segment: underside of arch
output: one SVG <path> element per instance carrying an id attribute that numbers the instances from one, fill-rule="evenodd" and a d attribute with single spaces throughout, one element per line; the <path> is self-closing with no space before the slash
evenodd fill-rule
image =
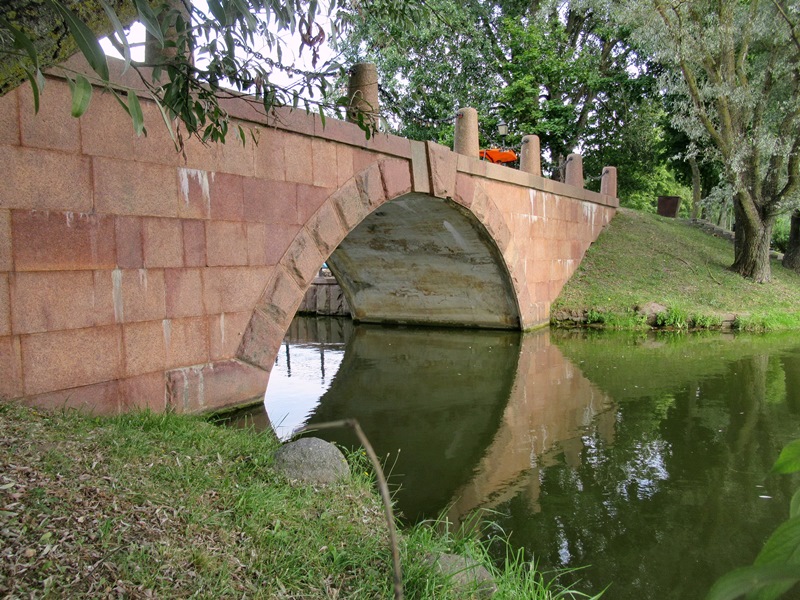
<path id="1" fill-rule="evenodd" d="M 480 222 L 465 208 L 449 200 L 418 193 L 408 193 L 384 204 L 367 216 L 337 247 L 327 261 L 345 293 L 356 321 L 362 322 L 512 329 L 520 329 L 520 319 L 515 292 L 501 255 L 491 236 Z"/>

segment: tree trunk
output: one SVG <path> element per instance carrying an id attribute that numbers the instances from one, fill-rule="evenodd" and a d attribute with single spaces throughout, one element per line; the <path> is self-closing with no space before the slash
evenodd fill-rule
<path id="1" fill-rule="evenodd" d="M 740 202 L 737 197 L 734 201 L 736 219 L 735 226 L 735 261 L 731 267 L 732 271 L 758 283 L 765 283 L 771 281 L 770 259 L 770 247 L 774 216 L 763 217 L 752 220 L 748 219 L 745 212 L 741 207 Z"/>
<path id="2" fill-rule="evenodd" d="M 782 262 L 784 267 L 800 272 L 800 209 L 796 209 L 792 214 L 789 239 L 787 249 Z"/>
<path id="3" fill-rule="evenodd" d="M 78 51 L 77 44 L 69 33 L 64 21 L 56 11 L 48 6 L 44 0 L 2 0 L 2 16 L 27 35 L 37 51 L 40 64 L 43 69 L 64 61 Z M 13 46 L 13 38 L 4 30 L 0 38 L 0 97 L 26 80 L 25 66 L 30 63 L 27 58 L 20 58 L 20 54 Z M 62 0 L 62 4 L 76 13 L 99 38 L 113 31 L 113 27 L 106 15 L 100 0 Z M 115 10 L 123 25 L 132 22 L 137 13 L 134 3 L 127 0 L 105 0 Z"/>
<path id="4" fill-rule="evenodd" d="M 692 199 L 691 218 L 696 219 L 700 217 L 701 209 L 701 174 L 695 157 L 692 156 L 688 159 L 692 174 Z"/>
<path id="5" fill-rule="evenodd" d="M 149 65 L 156 65 L 169 63 L 171 59 L 176 58 L 178 50 L 175 45 L 179 37 L 175 24 L 178 14 L 185 24 L 190 24 L 191 16 L 184 0 L 164 0 L 164 9 L 159 15 L 159 21 L 162 26 L 165 18 L 169 18 L 171 22 L 164 35 L 165 47 L 162 48 L 154 36 L 148 31 L 146 32 L 145 45 L 145 63 Z"/>

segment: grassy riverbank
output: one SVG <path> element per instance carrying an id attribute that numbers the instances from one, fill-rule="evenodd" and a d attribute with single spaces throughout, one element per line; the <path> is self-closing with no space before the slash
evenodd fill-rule
<path id="1" fill-rule="evenodd" d="M 734 328 L 750 330 L 800 329 L 800 275 L 782 267 L 778 261 L 772 261 L 772 283 L 757 285 L 727 270 L 733 260 L 733 246 L 729 241 L 709 235 L 684 222 L 622 208 L 608 227 L 589 249 L 579 269 L 565 287 L 552 309 L 553 320 L 582 319 L 587 323 L 619 328 L 647 327 L 635 309 L 653 302 L 665 306 L 659 325 L 676 328 L 718 328 L 726 321 L 733 323 Z"/>
<path id="2" fill-rule="evenodd" d="M 142 413 L 98 420 L 71 412 L 44 414 L 12 404 L 0 404 L 0 595 L 14 597 L 105 598 L 392 598 L 390 549 L 382 509 L 365 461 L 357 453 L 351 460 L 352 481 L 321 488 L 292 484 L 272 469 L 272 456 L 279 443 L 270 435 L 213 426 L 197 417 Z M 451 536 L 420 525 L 402 532 L 401 550 L 406 598 L 457 598 L 450 581 L 427 564 L 426 555 L 447 551 L 474 557 L 494 571 L 500 598 L 550 598 L 539 576 L 521 559 L 500 572 L 490 563 L 481 544 L 468 537 Z"/>

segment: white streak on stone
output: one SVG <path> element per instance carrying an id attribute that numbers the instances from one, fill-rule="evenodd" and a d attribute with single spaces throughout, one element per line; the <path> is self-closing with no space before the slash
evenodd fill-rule
<path id="1" fill-rule="evenodd" d="M 170 353 L 171 341 L 171 319 L 164 319 L 162 322 L 162 326 L 163 334 L 167 355 L 171 354 Z"/>
<path id="2" fill-rule="evenodd" d="M 119 323 L 124 320 L 124 310 L 122 293 L 121 289 L 122 285 L 122 279 L 123 273 L 118 267 L 111 272 L 112 280 L 112 298 L 114 310 L 115 322 Z"/>
<path id="3" fill-rule="evenodd" d="M 142 268 L 138 270 L 139 274 L 139 278 L 140 286 L 143 287 L 145 292 L 147 291 L 148 287 L 147 269 Z"/>
<path id="4" fill-rule="evenodd" d="M 221 312 L 220 316 L 220 320 L 219 325 L 221 340 L 221 345 L 224 349 L 225 345 L 225 314 Z"/>
<path id="5" fill-rule="evenodd" d="M 179 168 L 179 173 L 181 192 L 185 205 L 189 205 L 189 177 L 195 179 L 200 186 L 204 203 L 207 209 L 210 209 L 210 196 L 208 174 L 206 171 L 194 169 L 183 168 Z M 212 182 L 214 175 L 212 172 Z"/>
<path id="6" fill-rule="evenodd" d="M 468 245 L 464 238 L 456 229 L 453 225 L 446 220 L 444 220 L 443 225 L 447 230 L 453 237 L 456 242 L 461 248 L 464 252 L 468 251 Z"/>

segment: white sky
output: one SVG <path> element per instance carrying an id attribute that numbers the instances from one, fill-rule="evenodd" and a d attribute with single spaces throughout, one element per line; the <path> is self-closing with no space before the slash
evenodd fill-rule
<path id="1" fill-rule="evenodd" d="M 301 70 L 310 71 L 314 69 L 311 63 L 312 54 L 309 48 L 305 48 L 300 57 L 299 52 L 301 45 L 300 36 L 296 32 L 293 36 L 284 31 L 281 36 L 284 42 L 282 50 L 282 63 Z M 137 22 L 130 27 L 128 41 L 131 47 L 131 55 L 133 61 L 144 62 L 144 51 L 145 27 Z M 319 48 L 320 57 L 317 63 L 318 67 L 335 58 L 335 53 L 326 40 Z M 107 38 L 101 38 L 100 43 L 107 56 L 123 59 Z M 328 28 L 327 6 L 321 1 L 316 20 L 323 28 Z M 283 71 L 276 70 L 271 77 L 272 82 L 284 86 L 293 82 Z M 269 52 L 265 43 L 260 49 L 256 41 L 256 50 L 277 61 L 277 54 Z M 197 0 L 192 4 L 201 10 L 206 10 L 205 0 Z"/>

